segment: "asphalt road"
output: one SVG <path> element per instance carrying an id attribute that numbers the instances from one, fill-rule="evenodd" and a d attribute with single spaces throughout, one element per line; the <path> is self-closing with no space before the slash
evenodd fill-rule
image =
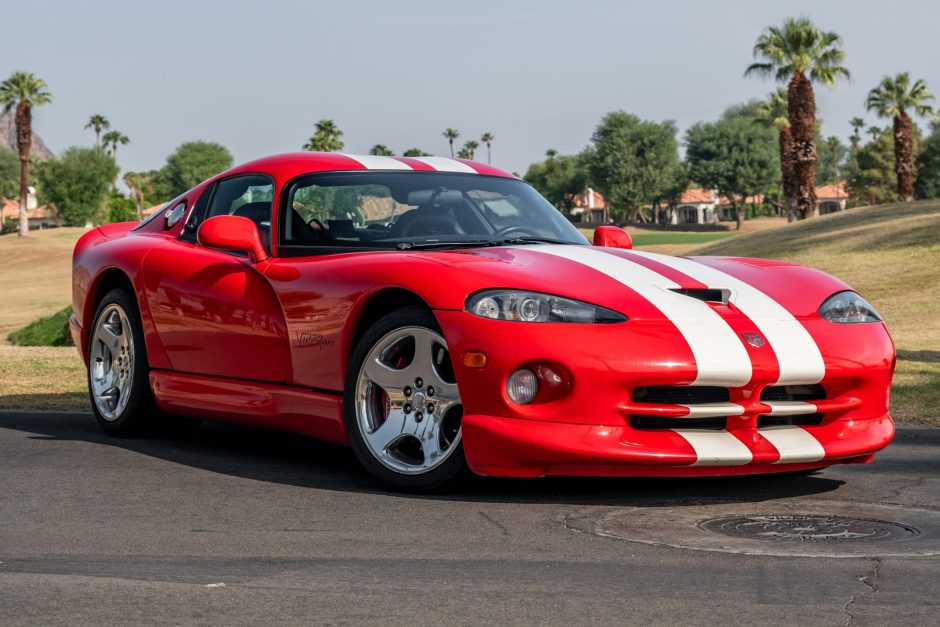
<path id="1" fill-rule="evenodd" d="M 116 440 L 100 434 L 89 414 L 0 413 L 0 624 L 376 624 L 566 624 L 755 624 L 759 622 L 819 625 L 940 624 L 940 555 L 936 522 L 940 514 L 940 429 L 908 428 L 872 465 L 835 467 L 814 476 L 706 480 L 556 479 L 525 481 L 485 480 L 458 496 L 416 497 L 385 492 L 360 470 L 349 451 L 286 434 L 207 423 L 185 440 Z M 695 520 L 757 512 L 863 516 L 903 524 L 921 534 L 898 542 L 841 541 L 853 557 L 829 557 L 834 542 L 741 541 L 697 528 Z"/>

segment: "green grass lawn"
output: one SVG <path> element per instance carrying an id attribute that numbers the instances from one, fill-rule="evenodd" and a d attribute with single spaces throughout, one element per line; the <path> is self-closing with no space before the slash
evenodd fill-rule
<path id="1" fill-rule="evenodd" d="M 740 235 L 738 233 L 732 232 L 697 232 L 663 231 L 661 232 L 639 232 L 632 235 L 633 244 L 638 247 L 647 246 L 673 244 L 704 244 L 722 240 Z"/>

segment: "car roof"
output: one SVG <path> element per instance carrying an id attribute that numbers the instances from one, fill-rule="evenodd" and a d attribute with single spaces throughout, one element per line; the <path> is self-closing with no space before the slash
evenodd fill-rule
<path id="1" fill-rule="evenodd" d="M 440 172 L 496 176 L 508 178 L 519 178 L 512 174 L 486 164 L 468 160 L 434 156 L 410 157 L 392 157 L 369 155 L 357 155 L 329 152 L 293 152 L 265 157 L 235 167 L 213 178 L 220 178 L 237 174 L 265 172 L 283 181 L 305 173 L 324 171 L 357 171 L 378 170 L 417 171 Z"/>

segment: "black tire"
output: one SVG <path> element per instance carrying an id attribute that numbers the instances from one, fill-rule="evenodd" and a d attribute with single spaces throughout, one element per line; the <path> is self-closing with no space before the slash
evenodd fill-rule
<path id="1" fill-rule="evenodd" d="M 199 420 L 164 414 L 155 406 L 149 380 L 149 367 L 139 309 L 135 299 L 124 290 L 114 289 L 105 294 L 97 308 L 89 334 L 88 381 L 90 403 L 98 425 L 107 434 L 118 437 L 128 437 L 157 434 L 176 435 L 190 432 L 199 425 Z M 104 312 L 113 312 L 116 305 L 123 312 L 128 323 L 126 330 L 122 324 L 122 333 L 130 333 L 131 357 L 128 361 L 133 363 L 130 373 L 127 399 L 120 411 L 110 416 L 104 414 L 96 399 L 93 377 L 95 362 L 95 333 Z"/>
<path id="2" fill-rule="evenodd" d="M 419 474 L 405 474 L 391 469 L 376 458 L 366 443 L 358 421 L 355 396 L 358 378 L 365 359 L 376 344 L 390 332 L 406 327 L 422 327 L 443 336 L 437 321 L 430 311 L 417 307 L 406 307 L 395 311 L 383 317 L 366 332 L 354 349 L 346 375 L 344 395 L 344 421 L 350 443 L 359 461 L 370 474 L 396 490 L 412 492 L 429 492 L 452 491 L 462 486 L 471 475 L 464 456 L 462 438 L 453 444 L 454 450 L 448 452 L 448 456 L 440 465 Z"/>

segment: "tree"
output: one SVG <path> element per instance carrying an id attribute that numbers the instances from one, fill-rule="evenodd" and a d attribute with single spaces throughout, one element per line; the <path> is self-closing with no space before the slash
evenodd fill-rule
<path id="1" fill-rule="evenodd" d="M 879 127 L 872 125 L 867 128 L 866 131 L 871 137 L 872 141 L 876 140 L 883 134 L 883 130 Z"/>
<path id="2" fill-rule="evenodd" d="M 28 235 L 28 225 L 27 204 L 28 198 L 30 155 L 32 143 L 32 108 L 50 103 L 53 100 L 45 82 L 31 73 L 23 72 L 14 72 L 11 76 L 0 84 L 0 102 L 5 113 L 15 109 L 16 140 L 20 163 L 19 204 L 19 234 L 22 238 Z"/>
<path id="3" fill-rule="evenodd" d="M 475 158 L 475 151 L 479 146 L 478 142 L 471 140 L 464 143 L 464 152 L 469 156 L 465 158 L 472 160 Z"/>
<path id="4" fill-rule="evenodd" d="M 778 136 L 778 158 L 780 166 L 779 189 L 787 201 L 782 204 L 790 223 L 796 218 L 793 209 L 794 204 L 792 200 L 797 196 L 798 188 L 790 158 L 792 138 L 788 114 L 787 91 L 779 87 L 755 108 L 755 116 L 757 121 L 766 127 L 775 129 Z"/>
<path id="5" fill-rule="evenodd" d="M 842 64 L 845 56 L 840 36 L 833 32 L 822 31 L 806 18 L 787 18 L 782 27 L 770 26 L 760 35 L 753 49 L 754 57 L 763 60 L 749 66 L 744 75 L 774 76 L 777 81 L 787 83 L 788 119 L 790 124 L 791 140 L 789 160 L 796 183 L 795 196 L 786 200 L 798 220 L 815 215 L 816 211 L 814 180 L 817 157 L 815 144 L 816 122 L 816 105 L 811 80 L 829 86 L 840 77 L 850 78 L 850 73 Z"/>
<path id="6" fill-rule="evenodd" d="M 454 143 L 456 139 L 458 139 L 460 135 L 458 129 L 448 128 L 441 134 L 448 140 L 450 149 L 451 156 L 454 157 Z"/>
<path id="7" fill-rule="evenodd" d="M 490 164 L 491 162 L 491 144 L 494 139 L 493 133 L 486 132 L 481 136 L 481 140 L 486 147 L 487 155 L 487 163 Z"/>
<path id="8" fill-rule="evenodd" d="M 888 201 L 893 194 L 897 184 L 896 175 L 893 169 L 893 154 L 892 141 L 888 132 L 880 129 L 880 133 L 877 137 L 860 148 L 857 156 L 858 168 L 856 172 L 849 181 L 849 187 L 852 197 L 865 204 L 879 204 Z"/>
<path id="9" fill-rule="evenodd" d="M 557 156 L 557 150 L 548 150 L 544 161 L 537 163 L 531 164 L 523 178 L 553 205 L 564 213 L 570 216 L 576 197 L 584 192 L 588 186 L 588 177 L 587 166 L 584 159 L 580 156 Z"/>
<path id="10" fill-rule="evenodd" d="M 622 111 L 608 113 L 597 127 L 592 137 L 593 145 L 586 155 L 590 179 L 595 187 L 605 196 L 614 218 L 620 221 L 636 222 L 643 206 L 663 196 L 670 187 L 678 169 L 678 143 L 676 139 L 676 127 L 672 120 L 660 123 L 642 120 L 636 116 Z"/>
<path id="11" fill-rule="evenodd" d="M 772 187 L 777 177 L 779 157 L 773 130 L 760 126 L 745 118 L 732 117 L 709 123 L 698 123 L 686 131 L 686 158 L 689 164 L 691 178 L 704 187 L 717 190 L 729 199 L 736 215 L 738 229 L 742 228 L 746 198 L 765 192 Z"/>
<path id="12" fill-rule="evenodd" d="M 109 152 L 116 160 L 116 154 L 118 145 L 126 145 L 131 142 L 128 137 L 119 131 L 111 130 L 103 135 L 101 139 L 105 147 L 108 147 Z"/>
<path id="13" fill-rule="evenodd" d="M 457 151 L 456 157 L 462 159 L 467 159 L 467 160 L 471 159 L 471 154 L 468 148 L 464 147 Z"/>
<path id="14" fill-rule="evenodd" d="M 918 198 L 940 198 L 940 123 L 935 122 L 932 126 L 930 135 L 921 143 L 916 165 L 918 174 L 915 183 L 915 193 Z"/>
<path id="15" fill-rule="evenodd" d="M 0 150 L 0 233 L 4 233 L 5 217 L 3 213 L 4 207 L 3 199 L 15 197 L 18 191 L 19 161 L 14 153 L 1 147 Z"/>
<path id="16" fill-rule="evenodd" d="M 89 122 L 85 125 L 84 129 L 94 129 L 96 137 L 95 146 L 100 147 L 101 145 L 101 134 L 102 130 L 110 129 L 110 122 L 105 116 L 98 114 L 94 114 L 89 117 Z"/>
<path id="17" fill-rule="evenodd" d="M 329 119 L 322 119 L 315 124 L 315 133 L 303 147 L 303 150 L 325 152 L 335 152 L 343 149 L 344 143 L 341 138 L 344 134 L 336 125 L 334 121 Z"/>
<path id="18" fill-rule="evenodd" d="M 403 156 L 408 157 L 413 157 L 430 156 L 430 153 L 427 153 L 422 150 L 418 148 L 411 148 L 403 152 Z"/>
<path id="19" fill-rule="evenodd" d="M 38 176 L 42 201 L 55 205 L 64 223 L 69 226 L 82 226 L 101 217 L 109 192 L 109 184 L 117 176 L 118 168 L 112 156 L 97 148 L 72 147 L 65 150 L 60 158 L 47 161 L 39 170 Z"/>
<path id="20" fill-rule="evenodd" d="M 843 180 L 843 165 L 849 153 L 845 146 L 837 136 L 822 137 L 820 133 L 816 140 L 816 144 L 820 147 L 818 165 L 816 173 L 816 184 L 819 185 L 832 183 L 837 184 Z"/>
<path id="21" fill-rule="evenodd" d="M 369 154 L 379 156 L 391 156 L 395 153 L 386 146 L 381 144 L 376 144 L 369 150 Z"/>
<path id="22" fill-rule="evenodd" d="M 155 184 L 159 195 L 164 199 L 170 199 L 188 190 L 204 180 L 231 167 L 233 162 L 232 156 L 226 148 L 217 143 L 201 141 L 183 143 L 167 159 L 166 163 L 156 176 Z"/>
<path id="23" fill-rule="evenodd" d="M 908 72 L 901 72 L 894 77 L 885 76 L 879 85 L 869 92 L 866 102 L 866 108 L 882 118 L 893 118 L 893 128 L 895 163 L 898 199 L 902 202 L 909 202 L 913 200 L 915 171 L 913 148 L 914 137 L 913 124 L 909 111 L 924 117 L 936 118 L 937 114 L 927 102 L 934 99 L 923 80 L 912 81 Z"/>
<path id="24" fill-rule="evenodd" d="M 148 195 L 153 195 L 155 191 L 154 186 L 154 180 L 157 172 L 127 172 L 123 179 L 130 192 L 131 199 L 134 201 L 137 218 L 142 220 L 145 202 Z"/>
<path id="25" fill-rule="evenodd" d="M 849 121 L 854 131 L 850 137 L 850 142 L 853 153 L 857 153 L 861 138 L 860 135 L 861 130 L 865 128 L 865 120 L 859 117 L 854 117 Z"/>

